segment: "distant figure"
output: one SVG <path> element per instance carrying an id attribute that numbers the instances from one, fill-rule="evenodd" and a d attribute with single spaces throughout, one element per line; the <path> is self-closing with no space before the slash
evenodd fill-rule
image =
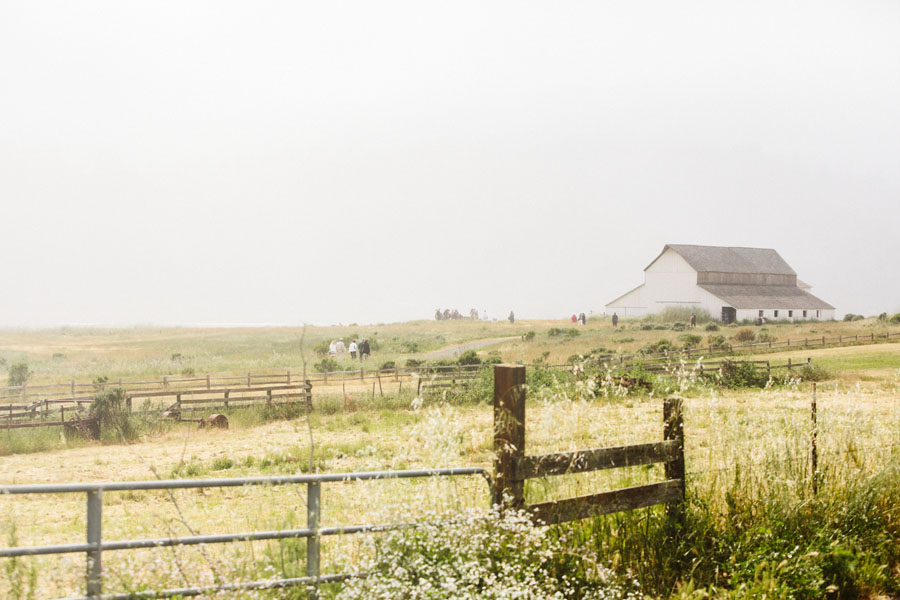
<path id="1" fill-rule="evenodd" d="M 486 310 L 485 308 L 482 312 L 482 320 L 484 321 L 488 321 L 488 315 Z"/>
<path id="2" fill-rule="evenodd" d="M 443 319 L 443 317 L 440 309 L 439 308 L 435 310 L 435 315 L 434 319 L 439 321 Z"/>
<path id="3" fill-rule="evenodd" d="M 358 349 L 357 344 L 355 340 L 354 340 L 352 341 L 351 341 L 348 349 L 350 354 L 351 358 L 355 360 L 357 356 L 357 351 Z"/>
<path id="4" fill-rule="evenodd" d="M 360 343 L 358 348 L 359 352 L 359 356 L 361 361 L 367 359 L 370 354 L 370 346 L 368 340 L 365 338 L 363 338 Z"/>
<path id="5" fill-rule="evenodd" d="M 336 341 L 332 340 L 329 345 L 329 356 L 332 357 L 332 358 L 336 356 L 337 348 Z"/>
<path id="6" fill-rule="evenodd" d="M 479 319 L 478 313 L 477 309 L 472 308 L 470 311 L 470 316 L 471 320 L 476 321 Z"/>
<path id="7" fill-rule="evenodd" d="M 336 351 L 338 358 L 343 357 L 344 354 L 346 350 L 344 343 L 342 338 L 339 338 L 336 345 Z"/>
<path id="8" fill-rule="evenodd" d="M 617 314 L 614 312 L 612 316 L 612 323 L 615 329 L 617 327 L 619 319 Z"/>
<path id="9" fill-rule="evenodd" d="M 577 323 L 578 321 L 578 317 L 577 315 L 573 313 L 571 317 L 571 322 L 573 323 Z"/>
<path id="10" fill-rule="evenodd" d="M 691 328 L 697 327 L 696 326 L 696 317 L 695 313 L 692 313 L 690 319 L 690 324 Z"/>
<path id="11" fill-rule="evenodd" d="M 515 316 L 513 311 L 510 311 L 509 315 L 508 316 L 508 321 L 512 324 L 516 323 L 515 322 Z"/>
<path id="12" fill-rule="evenodd" d="M 582 325 L 586 325 L 586 317 L 585 313 L 581 312 L 579 316 L 579 319 Z"/>
<path id="13" fill-rule="evenodd" d="M 451 312 L 450 309 L 445 309 L 443 312 L 443 319 L 448 320 L 449 320 L 451 316 Z"/>

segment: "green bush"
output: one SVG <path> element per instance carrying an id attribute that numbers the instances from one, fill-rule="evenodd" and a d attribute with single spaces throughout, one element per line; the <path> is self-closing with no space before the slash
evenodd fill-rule
<path id="1" fill-rule="evenodd" d="M 691 334 L 685 334 L 678 337 L 683 343 L 683 348 L 688 349 L 697 347 L 701 343 L 702 339 L 701 335 Z"/>
<path id="2" fill-rule="evenodd" d="M 804 381 L 817 382 L 827 380 L 832 378 L 832 373 L 820 365 L 815 363 L 807 363 L 798 371 L 799 377 Z"/>
<path id="3" fill-rule="evenodd" d="M 405 366 L 411 368 L 417 368 L 425 365 L 426 361 L 425 360 L 421 360 L 410 358 L 405 361 Z"/>
<path id="4" fill-rule="evenodd" d="M 757 337 L 758 342 L 773 342 L 777 341 L 777 337 L 770 333 L 766 331 L 761 331 Z"/>
<path id="5" fill-rule="evenodd" d="M 640 329 L 644 331 L 649 331 L 654 329 L 653 325 L 649 323 L 645 323 L 640 326 Z"/>
<path id="6" fill-rule="evenodd" d="M 33 373 L 26 362 L 20 361 L 10 366 L 8 373 L 8 386 L 12 387 L 25 385 L 30 378 L 32 377 Z"/>
<path id="7" fill-rule="evenodd" d="M 890 322 L 896 324 L 900 323 L 900 313 L 897 313 L 890 318 Z"/>
<path id="8" fill-rule="evenodd" d="M 882 313 L 878 315 L 877 320 L 883 322 L 888 320 L 888 316 L 886 312 L 882 312 Z"/>
<path id="9" fill-rule="evenodd" d="M 482 360 L 474 350 L 467 350 L 460 355 L 457 361 L 458 365 L 478 365 L 482 364 Z"/>
<path id="10" fill-rule="evenodd" d="M 214 471 L 217 471 L 231 469 L 234 465 L 234 461 L 227 457 L 218 457 L 213 461 L 211 469 Z"/>
<path id="11" fill-rule="evenodd" d="M 748 328 L 743 328 L 738 330 L 733 337 L 733 340 L 737 342 L 746 343 L 752 342 L 756 340 L 756 333 L 752 329 Z"/>
<path id="12" fill-rule="evenodd" d="M 528 331 L 522 335 L 522 341 L 525 342 L 530 342 L 534 340 L 536 336 L 536 332 L 532 330 Z"/>
<path id="13" fill-rule="evenodd" d="M 557 337 L 564 336 L 570 338 L 577 337 L 580 333 L 579 329 L 573 328 L 569 328 L 567 329 L 554 327 L 549 329 L 547 333 L 549 337 Z"/>
<path id="14" fill-rule="evenodd" d="M 727 342 L 726 338 L 722 335 L 709 335 L 707 338 L 707 343 L 710 349 L 710 350 L 729 351 L 731 350 L 731 346 Z"/>
<path id="15" fill-rule="evenodd" d="M 384 362 L 380 365 L 379 369 L 383 370 L 394 369 L 396 368 L 396 362 L 392 360 L 389 360 Z"/>
<path id="16" fill-rule="evenodd" d="M 673 331 L 684 331 L 687 327 L 686 323 L 680 322 L 674 322 L 671 327 Z"/>
<path id="17" fill-rule="evenodd" d="M 340 366 L 338 362 L 334 359 L 329 357 L 324 357 L 320 362 L 312 364 L 315 369 L 320 372 L 331 372 L 338 371 Z"/>
<path id="18" fill-rule="evenodd" d="M 122 388 L 116 387 L 98 392 L 93 398 L 88 411 L 89 417 L 96 420 L 100 428 L 101 437 L 104 429 L 113 429 L 113 434 L 115 438 L 121 437 L 128 441 L 136 439 L 138 434 L 137 430 L 133 426 L 125 402 L 125 393 Z"/>
<path id="19" fill-rule="evenodd" d="M 705 330 L 710 332 L 717 331 L 719 330 L 719 326 L 715 323 L 711 322 L 705 326 Z"/>
<path id="20" fill-rule="evenodd" d="M 484 360 L 484 364 L 502 364 L 502 357 L 500 352 L 496 350 L 491 350 L 487 355 Z"/>
<path id="21" fill-rule="evenodd" d="M 672 342 L 668 339 L 664 338 L 648 344 L 637 351 L 642 354 L 660 354 L 666 352 L 671 352 L 676 349 Z"/>
<path id="22" fill-rule="evenodd" d="M 718 372 L 718 380 L 721 385 L 730 388 L 755 387 L 763 388 L 767 383 L 769 378 L 767 372 L 757 369 L 755 364 L 747 361 L 735 361 L 726 359 L 721 366 Z"/>
<path id="23" fill-rule="evenodd" d="M 313 353 L 322 358 L 327 357 L 329 353 L 330 343 L 327 339 L 313 346 Z"/>

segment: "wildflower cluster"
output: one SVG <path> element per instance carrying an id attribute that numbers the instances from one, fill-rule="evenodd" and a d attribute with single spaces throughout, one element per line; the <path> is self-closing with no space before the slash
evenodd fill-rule
<path id="1" fill-rule="evenodd" d="M 635 600 L 641 597 L 634 585 L 618 581 L 608 568 L 591 569 L 589 575 L 575 576 L 558 561 L 565 551 L 560 542 L 551 538 L 546 528 L 534 527 L 526 514 L 514 511 L 499 512 L 496 508 L 489 511 L 470 510 L 448 514 L 433 514 L 417 528 L 397 531 L 372 540 L 372 558 L 359 569 L 371 574 L 347 583 L 337 596 L 339 600 L 402 598 L 414 600 L 453 598 L 472 600 L 485 600 L 518 598 L 533 600 L 560 600 L 579 598 L 589 600 Z"/>

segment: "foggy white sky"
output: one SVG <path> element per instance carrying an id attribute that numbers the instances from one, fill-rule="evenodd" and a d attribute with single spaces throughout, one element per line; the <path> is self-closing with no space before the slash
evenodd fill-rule
<path id="1" fill-rule="evenodd" d="M 558 316 L 594 310 L 642 281 L 642 270 L 667 242 L 775 247 L 817 294 L 843 312 L 900 311 L 900 34 L 900 4 L 893 2 L 303 2 L 58 2 L 1 0 L 0 5 L 0 325 L 45 325 L 61 323 L 348 323 L 430 318 L 436 307 L 487 309 L 492 316 Z"/>

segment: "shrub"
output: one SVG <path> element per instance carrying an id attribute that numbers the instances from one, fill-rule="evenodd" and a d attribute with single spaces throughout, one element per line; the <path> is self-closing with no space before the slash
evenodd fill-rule
<path id="1" fill-rule="evenodd" d="M 689 334 L 685 334 L 678 337 L 683 343 L 683 348 L 686 349 L 697 347 L 701 343 L 702 339 L 701 335 Z"/>
<path id="2" fill-rule="evenodd" d="M 900 323 L 900 313 L 897 313 L 890 318 L 890 322 L 896 324 Z"/>
<path id="3" fill-rule="evenodd" d="M 673 331 L 684 331 L 687 327 L 686 323 L 680 322 L 674 322 L 671 327 Z"/>
<path id="4" fill-rule="evenodd" d="M 500 352 L 496 350 L 491 350 L 487 355 L 484 360 L 483 359 L 484 364 L 502 364 L 502 357 Z"/>
<path id="5" fill-rule="evenodd" d="M 843 321 L 848 322 L 853 321 L 855 315 L 852 313 L 846 313 L 843 318 Z"/>
<path id="6" fill-rule="evenodd" d="M 195 375 L 195 371 L 193 367 L 186 367 L 181 372 L 182 376 L 187 377 L 194 377 Z"/>
<path id="7" fill-rule="evenodd" d="M 394 369 L 396 368 L 396 364 L 394 360 L 389 360 L 384 362 L 380 365 L 379 369 L 383 370 Z"/>
<path id="8" fill-rule="evenodd" d="M 667 325 L 657 325 L 652 328 L 655 330 L 668 330 L 671 328 Z"/>
<path id="9" fill-rule="evenodd" d="M 654 329 L 653 325 L 649 323 L 646 323 L 641 325 L 640 329 L 644 331 L 649 331 Z"/>
<path id="10" fill-rule="evenodd" d="M 888 316 L 886 312 L 882 312 L 882 313 L 878 315 L 877 320 L 880 321 L 886 321 L 888 320 Z"/>
<path id="11" fill-rule="evenodd" d="M 715 323 L 711 322 L 705 326 L 705 330 L 710 332 L 719 330 L 719 326 Z"/>
<path id="12" fill-rule="evenodd" d="M 8 377 L 8 386 L 12 387 L 25 385 L 33 374 L 26 362 L 21 361 L 14 364 L 9 368 Z"/>
<path id="13" fill-rule="evenodd" d="M 726 359 L 721 366 L 718 372 L 718 378 L 720 384 L 730 388 L 751 387 L 764 387 L 768 382 L 768 375 L 767 373 L 757 369 L 755 364 L 745 361 L 734 361 Z"/>
<path id="14" fill-rule="evenodd" d="M 313 348 L 313 352 L 321 358 L 327 357 L 329 353 L 330 342 L 326 340 L 316 344 Z"/>
<path id="15" fill-rule="evenodd" d="M 528 331 L 522 335 L 522 341 L 525 342 L 530 342 L 534 340 L 536 336 L 536 332 L 532 330 Z"/>
<path id="16" fill-rule="evenodd" d="M 467 350 L 460 355 L 457 361 L 458 365 L 478 365 L 482 364 L 482 360 L 477 354 L 474 350 Z"/>
<path id="17" fill-rule="evenodd" d="M 804 381 L 817 382 L 826 380 L 832 377 L 832 373 L 820 365 L 815 363 L 807 363 L 798 371 L 800 379 Z"/>
<path id="18" fill-rule="evenodd" d="M 642 354 L 657 354 L 674 351 L 675 347 L 671 341 L 665 338 L 663 338 L 655 342 L 648 344 L 641 348 L 638 352 Z"/>
<path id="19" fill-rule="evenodd" d="M 727 342 L 725 337 L 721 335 L 709 335 L 707 338 L 707 343 L 711 350 L 719 350 L 730 351 L 731 349 L 730 345 Z"/>
<path id="20" fill-rule="evenodd" d="M 122 388 L 116 387 L 98 392 L 93 398 L 88 410 L 89 418 L 96 419 L 102 435 L 103 428 L 112 428 L 118 435 L 129 441 L 137 438 L 137 431 L 132 425 L 125 403 L 125 393 Z"/>
<path id="21" fill-rule="evenodd" d="M 747 343 L 752 342 L 756 340 L 756 333 L 752 329 L 748 328 L 743 328 L 738 330 L 733 337 L 734 341 Z"/>
<path id="22" fill-rule="evenodd" d="M 217 471 L 231 469 L 234 465 L 234 461 L 227 457 L 217 457 L 213 462 L 211 467 L 213 471 Z"/>
<path id="23" fill-rule="evenodd" d="M 339 370 L 339 363 L 335 359 L 328 357 L 324 357 L 321 361 L 313 364 L 314 369 L 320 372 L 333 372 Z"/>
<path id="24" fill-rule="evenodd" d="M 179 361 L 183 358 L 181 353 L 172 353 L 170 359 L 173 363 Z"/>
<path id="25" fill-rule="evenodd" d="M 420 351 L 420 347 L 419 343 L 414 341 L 405 340 L 400 343 L 400 348 L 402 352 L 409 353 L 417 353 Z"/>
<path id="26" fill-rule="evenodd" d="M 413 368 L 417 368 L 423 366 L 427 361 L 410 358 L 406 360 L 405 365 L 407 367 Z"/>

